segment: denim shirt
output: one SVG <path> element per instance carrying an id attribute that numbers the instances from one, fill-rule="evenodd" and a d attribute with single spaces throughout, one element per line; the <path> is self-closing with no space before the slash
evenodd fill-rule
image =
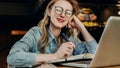
<path id="1" fill-rule="evenodd" d="M 35 58 L 36 54 L 40 54 L 41 53 L 38 49 L 37 47 L 39 39 L 40 39 L 42 34 L 40 28 L 41 27 L 34 26 L 36 27 L 32 27 L 22 38 L 13 45 L 8 56 L 7 57 L 7 63 L 12 66 L 27 66 L 34 65 L 35 63 Z M 74 42 L 75 46 L 76 46 L 74 50 L 73 55 L 84 54 L 82 53 L 88 52 L 94 54 L 96 50 L 97 46 L 97 42 L 94 40 L 88 42 L 84 42 L 84 43 L 79 40 L 78 38 L 70 37 L 69 40 L 73 42 Z M 48 33 L 49 39 L 48 46 L 46 47 L 45 52 L 47 54 L 52 54 L 56 52 L 58 48 L 56 45 L 57 45 L 57 43 L 55 38 L 49 30 L 49 35 Z"/>

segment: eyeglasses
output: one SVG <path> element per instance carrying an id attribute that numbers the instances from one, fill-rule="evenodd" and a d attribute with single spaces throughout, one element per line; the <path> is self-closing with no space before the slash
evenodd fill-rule
<path id="1" fill-rule="evenodd" d="M 63 13 L 64 9 L 63 8 L 59 6 L 55 6 L 55 12 L 60 15 Z M 65 15 L 68 19 L 69 18 L 73 15 L 73 11 L 69 10 L 65 10 Z"/>

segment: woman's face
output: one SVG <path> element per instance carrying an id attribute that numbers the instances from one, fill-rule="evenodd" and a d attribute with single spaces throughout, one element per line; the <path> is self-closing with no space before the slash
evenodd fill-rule
<path id="1" fill-rule="evenodd" d="M 60 29 L 67 25 L 68 22 L 73 13 L 73 8 L 71 4 L 67 1 L 63 0 L 60 0 L 56 2 L 53 6 L 49 13 L 51 23 L 50 21 L 50 25 L 51 25 L 56 28 L 60 28 Z"/>

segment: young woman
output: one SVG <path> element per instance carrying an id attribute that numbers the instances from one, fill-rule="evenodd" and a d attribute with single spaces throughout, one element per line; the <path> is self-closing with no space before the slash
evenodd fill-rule
<path id="1" fill-rule="evenodd" d="M 83 54 L 87 52 L 94 54 L 97 46 L 97 44 L 95 40 L 88 32 L 84 26 L 81 22 L 75 15 L 75 12 L 76 14 L 78 7 L 79 9 L 78 4 L 76 0 L 51 0 L 46 9 L 45 12 L 44 18 L 39 22 L 38 26 L 32 27 L 20 40 L 15 43 L 11 49 L 9 54 L 7 58 L 7 61 L 10 66 L 25 66 L 41 64 L 50 60 L 54 60 L 61 59 L 67 57 L 71 57 L 69 56 L 74 55 Z M 75 28 L 76 29 L 81 32 L 85 40 L 85 42 L 84 43 L 78 39 L 76 34 Z M 68 39 L 66 42 L 66 40 L 62 34 L 64 33 L 67 37 Z"/>

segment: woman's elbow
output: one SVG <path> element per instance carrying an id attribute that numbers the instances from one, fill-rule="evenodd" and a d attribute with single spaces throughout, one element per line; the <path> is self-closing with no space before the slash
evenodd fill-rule
<path id="1" fill-rule="evenodd" d="M 7 56 L 7 64 L 12 65 L 14 64 L 14 60 L 11 56 Z"/>

